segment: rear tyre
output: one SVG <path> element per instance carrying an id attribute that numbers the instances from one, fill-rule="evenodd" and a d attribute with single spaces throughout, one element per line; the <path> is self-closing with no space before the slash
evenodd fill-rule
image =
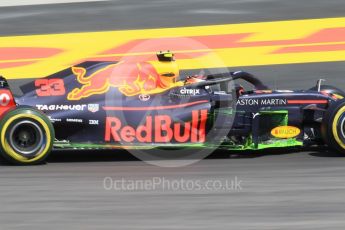
<path id="1" fill-rule="evenodd" d="M 54 138 L 54 129 L 49 119 L 42 113 L 30 107 L 19 107 L 12 110 L 5 114 L 0 121 L 0 148 L 2 157 L 11 163 L 18 165 L 30 165 L 42 163 L 50 153 L 53 146 Z"/>
<path id="2" fill-rule="evenodd" d="M 333 103 L 326 112 L 322 123 L 322 133 L 324 141 L 329 147 L 340 152 L 345 154 L 345 99 L 343 99 Z"/>

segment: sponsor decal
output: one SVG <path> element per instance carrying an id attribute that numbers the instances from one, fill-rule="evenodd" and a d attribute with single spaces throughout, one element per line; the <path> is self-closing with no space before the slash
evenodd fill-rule
<path id="1" fill-rule="evenodd" d="M 16 105 L 13 97 L 11 91 L 7 89 L 0 89 L 0 115 L 4 114 L 6 111 L 12 107 L 15 107 Z"/>
<path id="2" fill-rule="evenodd" d="M 99 125 L 99 120 L 89 120 L 89 125 Z"/>
<path id="3" fill-rule="evenodd" d="M 185 95 L 193 95 L 193 96 L 201 94 L 200 93 L 200 89 L 189 89 L 183 88 L 179 90 L 180 94 Z"/>
<path id="4" fill-rule="evenodd" d="M 241 105 L 258 106 L 274 106 L 285 105 L 287 104 L 287 100 L 285 99 L 276 99 L 272 98 L 266 99 L 254 99 L 242 98 L 237 101 L 236 105 Z"/>
<path id="5" fill-rule="evenodd" d="M 118 142 L 135 142 L 135 141 L 143 143 L 168 143 L 173 142 L 184 143 L 189 142 L 194 143 L 201 142 L 205 142 L 205 133 L 207 117 L 207 110 L 194 110 L 192 113 L 192 120 L 187 122 L 174 122 L 170 115 L 163 115 L 147 116 L 143 125 L 139 125 L 138 127 L 133 127 L 129 125 L 123 125 L 121 120 L 117 117 L 106 117 L 105 132 L 105 141 L 109 142 L 113 141 Z"/>
<path id="6" fill-rule="evenodd" d="M 100 108 L 99 104 L 88 104 L 88 111 L 93 112 L 94 113 L 99 111 L 99 106 Z"/>
<path id="7" fill-rule="evenodd" d="M 62 79 L 36 79 L 34 83 L 36 88 L 36 92 L 37 96 L 41 97 L 52 96 L 60 96 L 65 95 L 66 91 L 65 89 L 64 82 Z"/>
<path id="8" fill-rule="evenodd" d="M 150 99 L 150 95 L 144 94 L 140 94 L 139 97 L 140 100 L 143 101 L 148 101 Z"/>
<path id="9" fill-rule="evenodd" d="M 57 122 L 61 122 L 63 120 L 59 118 L 54 118 L 50 116 L 48 116 L 49 120 L 53 123 Z"/>
<path id="10" fill-rule="evenodd" d="M 72 71 L 76 76 L 78 82 L 83 85 L 81 88 L 75 88 L 68 94 L 67 99 L 70 100 L 79 100 L 83 98 L 87 98 L 93 95 L 97 95 L 104 94 L 109 91 L 110 87 L 118 88 L 119 91 L 126 96 L 133 96 L 141 94 L 152 94 L 159 93 L 176 86 L 175 78 L 171 77 L 167 78 L 159 74 L 158 71 L 151 62 L 142 62 L 132 63 L 120 62 L 118 63 L 108 65 L 90 74 L 88 74 L 86 69 L 82 67 L 72 67 Z M 174 64 L 173 62 L 172 62 L 172 69 Z"/>
<path id="11" fill-rule="evenodd" d="M 287 104 L 287 100 L 285 99 L 261 99 L 263 100 L 259 100 L 261 101 L 261 105 L 285 105 Z"/>
<path id="12" fill-rule="evenodd" d="M 1 93 L 0 96 L 0 106 L 2 107 L 4 107 L 8 106 L 11 101 L 11 96 L 7 93 Z"/>
<path id="13" fill-rule="evenodd" d="M 301 131 L 299 128 L 292 126 L 280 126 L 273 129 L 272 129 L 271 133 L 273 137 L 284 139 L 291 138 L 295 137 L 299 135 Z"/>
<path id="14" fill-rule="evenodd" d="M 66 122 L 73 123 L 83 123 L 83 120 L 81 119 L 72 118 L 68 118 L 67 117 Z"/>
<path id="15" fill-rule="evenodd" d="M 36 106 L 38 110 L 47 111 L 84 111 L 87 106 L 88 105 L 83 104 L 73 105 L 47 105 L 37 104 Z"/>

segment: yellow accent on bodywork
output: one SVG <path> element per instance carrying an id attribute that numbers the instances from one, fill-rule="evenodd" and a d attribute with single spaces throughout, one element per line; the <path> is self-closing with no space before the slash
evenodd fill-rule
<path id="1" fill-rule="evenodd" d="M 338 99 L 342 99 L 345 98 L 341 95 L 337 94 L 333 94 L 333 96 L 334 96 Z"/>

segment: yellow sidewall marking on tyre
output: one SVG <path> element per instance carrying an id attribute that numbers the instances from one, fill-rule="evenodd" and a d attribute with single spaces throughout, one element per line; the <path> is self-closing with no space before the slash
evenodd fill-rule
<path id="1" fill-rule="evenodd" d="M 342 107 L 336 114 L 333 120 L 332 129 L 333 135 L 337 143 L 344 149 L 345 149 L 345 143 L 342 142 L 340 138 L 338 133 L 337 126 L 340 116 L 345 112 L 345 107 Z"/>
<path id="2" fill-rule="evenodd" d="M 7 151 L 5 151 L 9 156 L 18 161 L 24 163 L 28 163 L 33 162 L 39 160 L 44 157 L 47 153 L 50 147 L 51 137 L 50 129 L 49 128 L 45 121 L 41 118 L 33 114 L 19 114 L 12 117 L 8 120 L 6 122 L 3 127 L 1 131 L 1 143 L 3 144 L 3 148 Z M 35 120 L 39 122 L 42 126 L 44 129 L 46 136 L 46 145 L 44 149 L 36 157 L 29 159 L 26 158 L 16 153 L 13 149 L 8 143 L 5 136 L 6 132 L 8 128 L 14 120 L 18 119 L 19 118 L 30 118 Z"/>

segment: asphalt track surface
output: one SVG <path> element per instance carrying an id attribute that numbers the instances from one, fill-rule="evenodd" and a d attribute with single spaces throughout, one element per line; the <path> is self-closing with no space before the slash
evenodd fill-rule
<path id="1" fill-rule="evenodd" d="M 14 167 L 3 164 L 0 168 L 0 229 L 178 229 L 344 229 L 345 223 L 345 157 L 322 149 L 305 151 L 264 151 L 240 156 L 218 151 L 212 157 L 187 167 L 177 168 L 163 168 L 149 165 L 136 159 L 126 152 L 56 152 L 50 157 L 47 165 L 28 167 Z M 28 6 L 0 8 L 0 35 L 16 35 L 86 31 L 202 25 L 311 18 L 339 17 L 344 16 L 345 2 L 340 0 L 334 1 L 309 0 L 289 1 L 278 0 L 272 1 L 245 0 L 227 1 L 150 1 L 118 1 L 37 6 Z M 308 88 L 314 85 L 317 78 L 321 77 L 341 88 L 345 88 L 344 78 L 345 66 L 343 62 L 322 63 L 249 67 L 241 68 L 261 76 L 269 85 L 279 88 Z M 153 180 L 153 178 L 164 178 L 170 182 L 181 179 L 199 181 L 203 184 L 210 180 L 233 180 L 237 177 L 241 182 L 241 190 L 223 191 L 193 189 L 189 191 L 183 189 L 167 190 L 160 186 L 152 190 L 120 191 L 103 189 L 103 180 L 106 176 L 118 180 Z"/>

